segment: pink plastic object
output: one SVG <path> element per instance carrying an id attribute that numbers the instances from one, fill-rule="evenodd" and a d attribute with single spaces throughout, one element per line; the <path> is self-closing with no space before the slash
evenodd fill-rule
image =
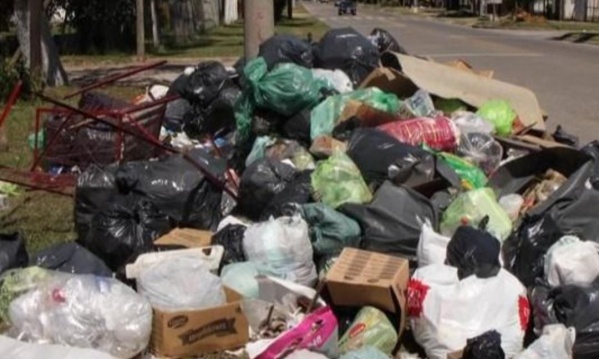
<path id="1" fill-rule="evenodd" d="M 419 118 L 410 120 L 393 122 L 377 127 L 381 130 L 389 134 L 401 142 L 416 146 L 424 144 L 436 150 L 440 151 L 453 152 L 456 148 L 458 144 L 459 133 L 457 128 L 450 119 L 442 116 L 437 118 Z"/>

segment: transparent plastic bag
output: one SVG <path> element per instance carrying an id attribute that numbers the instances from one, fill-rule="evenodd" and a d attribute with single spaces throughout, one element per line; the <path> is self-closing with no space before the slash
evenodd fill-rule
<path id="1" fill-rule="evenodd" d="M 330 88 L 334 88 L 335 90 L 341 94 L 347 93 L 353 91 L 354 87 L 352 82 L 348 75 L 343 71 L 338 69 L 334 70 L 318 69 L 313 69 L 312 72 L 314 77 L 321 80 L 326 82 Z"/>
<path id="2" fill-rule="evenodd" d="M 202 259 L 188 256 L 179 257 L 168 257 L 161 261 L 142 269 L 137 281 L 137 291 L 150 302 L 153 308 L 157 308 L 163 311 L 197 310 L 219 306 L 227 303 L 221 279 L 210 272 L 210 268 Z"/>
<path id="3" fill-rule="evenodd" d="M 382 352 L 378 349 L 374 347 L 369 346 L 365 346 L 360 348 L 346 353 L 341 356 L 340 359 L 389 359 L 389 356 Z M 403 358 L 403 356 L 400 357 Z"/>
<path id="4" fill-rule="evenodd" d="M 457 150 L 457 154 L 476 165 L 485 172 L 485 174 L 490 175 L 498 168 L 503 156 L 503 147 L 490 135 L 482 133 L 469 133 L 467 134 L 462 134 Z"/>
<path id="5" fill-rule="evenodd" d="M 562 324 L 556 324 L 552 325 L 546 325 L 543 329 L 542 335 L 536 340 L 523 352 L 515 356 L 514 359 L 571 359 L 573 354 L 573 347 L 576 337 L 575 329 L 571 327 L 567 328 Z"/>
<path id="6" fill-rule="evenodd" d="M 482 118 L 490 122 L 494 125 L 497 134 L 501 136 L 507 136 L 511 134 L 513 124 L 517 116 L 517 114 L 508 102 L 503 100 L 492 100 L 483 104 L 479 109 L 476 114 Z"/>
<path id="7" fill-rule="evenodd" d="M 413 96 L 405 100 L 400 109 L 400 117 L 404 119 L 420 118 L 422 117 L 433 116 L 436 112 L 433 101 L 430 95 L 427 91 L 423 90 L 418 90 Z"/>
<path id="8" fill-rule="evenodd" d="M 22 342 L 5 336 L 0 336 L 0 358 L 11 359 L 98 359 L 116 359 L 115 357 L 103 352 L 91 349 L 82 349 L 60 345 L 44 344 L 35 344 Z"/>
<path id="9" fill-rule="evenodd" d="M 506 212 L 512 221 L 515 222 L 519 217 L 520 211 L 524 203 L 524 199 L 521 195 L 517 194 L 510 194 L 505 196 L 504 196 L 499 199 L 499 204 Z"/>
<path id="10" fill-rule="evenodd" d="M 489 216 L 489 221 L 486 230 L 497 238 L 502 241 L 508 237 L 512 229 L 512 222 L 503 208 L 498 204 L 494 193 L 491 188 L 479 188 L 463 193 L 456 198 L 444 212 L 441 224 L 441 234 L 448 236 L 452 236 L 457 228 L 463 224 L 477 226 L 484 217 Z"/>
<path id="11" fill-rule="evenodd" d="M 490 135 L 495 132 L 495 128 L 492 123 L 471 112 L 465 111 L 459 111 L 454 113 L 453 112 L 451 119 L 456 125 L 462 134 L 475 133 L 482 133 Z"/>
<path id="12" fill-rule="evenodd" d="M 390 355 L 397 344 L 398 338 L 397 332 L 385 314 L 381 311 L 373 307 L 364 307 L 358 313 L 355 319 L 346 332 L 341 338 L 339 342 L 341 353 L 346 353 L 360 348 L 364 346 L 372 346 L 384 353 Z"/>
<path id="13" fill-rule="evenodd" d="M 442 153 L 437 154 L 441 157 L 442 161 L 455 171 L 459 178 L 461 179 L 462 185 L 465 189 L 476 189 L 484 187 L 487 182 L 487 178 L 482 170 L 474 164 L 470 162 L 466 159 L 449 153 Z"/>
<path id="14" fill-rule="evenodd" d="M 281 217 L 252 225 L 245 231 L 243 242 L 244 251 L 247 259 L 255 265 L 260 274 L 273 276 L 307 286 L 312 286 L 317 278 L 316 269 L 313 259 L 313 251 L 308 232 L 308 225 L 300 216 Z"/>
<path id="15" fill-rule="evenodd" d="M 251 262 L 241 262 L 239 263 L 234 263 L 224 266 L 221 274 L 222 280 L 224 285 L 234 290 L 246 298 L 259 298 L 259 287 L 258 282 L 255 277 L 260 274 L 255 264 Z"/>
<path id="16" fill-rule="evenodd" d="M 81 348 L 90 348 L 109 353 L 117 358 L 128 359 L 138 354 L 148 346 L 152 324 L 152 310 L 148 301 L 128 287 L 115 279 L 88 275 L 77 275 L 48 271 L 44 281 L 31 290 L 12 301 L 9 311 L 10 320 L 12 324 L 11 333 L 23 340 L 35 343 L 48 343 L 59 344 Z"/>
<path id="17" fill-rule="evenodd" d="M 328 159 L 317 164 L 316 170 L 312 173 L 311 178 L 312 186 L 315 193 L 315 198 L 335 209 L 345 203 L 366 203 L 372 200 L 372 195 L 361 174 L 360 170 L 346 154 L 340 152 L 335 154 Z"/>

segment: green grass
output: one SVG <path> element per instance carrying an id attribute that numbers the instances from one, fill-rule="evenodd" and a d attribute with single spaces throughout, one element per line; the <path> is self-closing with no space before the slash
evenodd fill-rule
<path id="1" fill-rule="evenodd" d="M 53 244 L 69 241 L 75 239 L 73 215 L 73 198 L 66 196 L 31 190 L 21 186 L 18 195 L 9 198 L 10 209 L 0 212 L 0 230 L 4 233 L 18 231 L 23 233 L 26 240 L 28 251 L 33 252 L 45 248 Z M 2 165 L 24 169 L 28 169 L 32 159 L 32 153 L 29 148 L 27 138 L 34 128 L 34 116 L 36 107 L 43 105 L 40 101 L 20 102 L 15 105 L 5 124 L 9 147 L 7 152 L 0 153 L 0 161 Z M 130 98 L 140 93 L 143 89 L 116 86 L 102 92 L 123 98 Z M 64 87 L 47 90 L 48 95 L 58 98 L 72 91 L 73 88 Z M 75 103 L 77 99 L 73 99 L 70 103 Z"/>

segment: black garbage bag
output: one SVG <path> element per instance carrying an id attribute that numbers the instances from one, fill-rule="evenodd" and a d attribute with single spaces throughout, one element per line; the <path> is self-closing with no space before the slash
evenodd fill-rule
<path id="1" fill-rule="evenodd" d="M 117 169 L 116 165 L 102 169 L 96 166 L 89 167 L 86 171 L 79 175 L 75 193 L 75 201 L 74 214 L 75 228 L 78 238 L 86 238 L 91 226 L 91 222 L 94 215 L 114 200 L 119 194 L 116 184 L 115 174 Z"/>
<path id="2" fill-rule="evenodd" d="M 0 234 L 0 274 L 9 269 L 23 267 L 27 266 L 29 259 L 28 254 L 26 250 L 25 243 L 22 237 L 19 233 L 12 233 L 8 234 Z"/>
<path id="3" fill-rule="evenodd" d="M 369 204 L 344 204 L 338 210 L 359 223 L 363 234 L 361 244 L 362 249 L 402 256 L 415 261 L 417 248 L 421 231 L 421 227 L 425 220 L 429 220 L 434 229 L 438 227 L 438 216 L 429 200 L 420 194 L 409 188 L 396 186 L 389 182 L 385 182 L 377 191 L 373 201 Z"/>
<path id="4" fill-rule="evenodd" d="M 408 185 L 426 182 L 432 180 L 435 174 L 435 160 L 433 155 L 420 148 L 402 143 L 384 132 L 376 129 L 362 128 L 354 131 L 347 148 L 347 154 L 359 168 L 367 184 L 377 187 L 389 178 L 389 170 L 392 165 L 397 165 L 397 172 L 394 177 L 403 176 L 402 183 Z M 405 170 L 400 174 L 401 169 Z"/>
<path id="5" fill-rule="evenodd" d="M 314 55 L 311 47 L 309 43 L 292 35 L 282 34 L 280 35 L 276 35 L 267 40 L 260 45 L 258 56 L 263 57 L 267 64 L 270 71 L 278 64 L 283 63 L 293 63 L 308 68 L 312 68 L 314 64 Z"/>
<path id="6" fill-rule="evenodd" d="M 180 132 L 190 115 L 194 111 L 192 107 L 186 99 L 180 98 L 175 100 L 168 103 L 166 107 L 163 126 L 168 130 L 175 132 Z"/>
<path id="7" fill-rule="evenodd" d="M 380 55 L 377 48 L 365 37 L 352 28 L 347 27 L 329 30 L 323 37 L 315 50 L 315 67 L 332 70 L 339 69 L 345 72 L 356 86 L 360 84 L 379 64 Z"/>
<path id="8" fill-rule="evenodd" d="M 568 133 L 563 129 L 561 125 L 557 125 L 556 129 L 552 135 L 553 139 L 557 142 L 570 146 L 574 147 L 578 147 L 579 143 L 579 138 L 576 136 Z"/>
<path id="9" fill-rule="evenodd" d="M 233 224 L 229 224 L 212 236 L 212 245 L 220 245 L 224 247 L 224 254 L 221 263 L 221 267 L 234 263 L 244 262 L 246 259 L 243 249 L 243 239 L 245 231 L 247 227 L 243 225 Z"/>
<path id="10" fill-rule="evenodd" d="M 286 138 L 295 140 L 307 146 L 311 144 L 310 130 L 311 126 L 311 109 L 307 108 L 299 112 L 282 123 L 281 126 L 280 131 L 284 136 Z"/>
<path id="11" fill-rule="evenodd" d="M 535 318 L 535 327 L 539 331 L 544 325 L 560 323 L 566 326 L 575 328 L 576 338 L 573 348 L 573 358 L 578 359 L 593 359 L 599 357 L 599 283 L 596 282 L 588 286 L 564 285 L 553 289 L 537 288 L 533 291 L 533 314 Z"/>
<path id="12" fill-rule="evenodd" d="M 182 129 L 185 134 L 191 139 L 201 139 L 206 133 L 206 121 L 204 113 L 198 106 L 193 106 L 191 111 L 185 114 L 183 121 Z"/>
<path id="13" fill-rule="evenodd" d="M 239 209 L 244 215 L 253 220 L 258 220 L 265 209 L 277 194 L 281 193 L 296 177 L 296 172 L 293 167 L 284 163 L 272 160 L 267 158 L 263 158 L 252 163 L 244 172 L 241 178 L 239 190 Z"/>
<path id="14" fill-rule="evenodd" d="M 245 77 L 244 71 L 243 71 L 247 62 L 245 58 L 246 57 L 241 57 L 234 63 L 233 67 L 235 71 L 235 75 L 233 78 L 234 83 L 240 88 L 244 88 L 246 80 Z"/>
<path id="15" fill-rule="evenodd" d="M 235 86 L 231 79 L 229 74 L 224 66 L 221 62 L 213 61 L 201 62 L 190 75 L 182 74 L 171 86 L 172 89 L 185 99 L 189 101 L 192 105 L 204 108 L 210 105 L 219 95 L 222 90 L 231 86 Z"/>
<path id="16" fill-rule="evenodd" d="M 229 133 L 235 130 L 235 123 L 234 110 L 235 104 L 241 95 L 241 90 L 236 87 L 229 87 L 222 90 L 218 96 L 205 111 L 206 128 L 205 131 L 213 136 L 218 137 Z"/>
<path id="17" fill-rule="evenodd" d="M 599 190 L 599 141 L 596 140 L 591 142 L 582 148 L 581 151 L 593 158 L 594 162 L 594 166 L 590 180 L 591 185 L 596 189 Z"/>
<path id="18" fill-rule="evenodd" d="M 406 50 L 400 46 L 396 39 L 386 30 L 381 28 L 374 28 L 370 34 L 370 38 L 377 48 L 380 54 L 387 52 L 392 52 L 404 54 L 407 54 Z"/>
<path id="19" fill-rule="evenodd" d="M 494 330 L 492 330 L 476 337 L 467 340 L 467 344 L 463 354 L 462 359 L 505 359 L 505 354 L 501 346 L 501 337 L 500 333 Z"/>
<path id="20" fill-rule="evenodd" d="M 148 199 L 170 217 L 175 220 L 178 226 L 202 229 L 215 229 L 222 218 L 220 207 L 222 192 L 218 186 L 209 181 L 203 173 L 199 170 L 182 155 L 176 154 L 157 161 L 132 162 L 122 165 L 116 173 L 116 179 L 119 190 L 123 193 L 133 193 Z M 210 171 L 215 178 L 223 180 L 226 167 L 224 159 L 216 159 L 203 149 L 194 149 L 187 153 L 188 157 L 201 164 Z"/>
<path id="21" fill-rule="evenodd" d="M 275 132 L 279 126 L 287 121 L 289 118 L 272 110 L 260 108 L 257 108 L 254 112 L 252 118 L 252 131 L 254 135 L 259 136 L 264 136 L 269 135 Z"/>
<path id="22" fill-rule="evenodd" d="M 459 226 L 448 244 L 447 251 L 446 264 L 458 268 L 458 277 L 462 279 L 474 274 L 479 278 L 488 278 L 496 276 L 499 272 L 501 268 L 499 257 L 501 246 L 499 241 L 493 236 L 484 230 L 479 229 L 467 226 Z"/>
<path id="23" fill-rule="evenodd" d="M 312 188 L 311 183 L 311 171 L 304 171 L 297 174 L 293 180 L 280 192 L 270 201 L 260 216 L 260 221 L 267 221 L 270 217 L 277 218 L 283 216 L 291 216 L 298 211 L 295 205 L 299 205 L 309 203 L 311 199 Z"/>
<path id="24" fill-rule="evenodd" d="M 38 252 L 31 256 L 29 263 L 30 266 L 36 266 L 52 270 L 56 270 L 62 272 L 77 274 L 92 274 L 97 276 L 108 277 L 112 277 L 112 271 L 108 268 L 104 262 L 88 250 L 76 243 L 71 242 L 69 243 L 58 244 L 44 250 Z"/>
<path id="25" fill-rule="evenodd" d="M 156 206 L 147 199 L 134 195 L 119 198 L 110 203 L 93 217 L 91 229 L 86 238 L 77 240 L 79 243 L 100 258 L 112 271 L 119 271 L 124 266 L 135 261 L 139 255 L 153 251 L 153 241 L 167 233 L 175 227 L 169 217 Z"/>

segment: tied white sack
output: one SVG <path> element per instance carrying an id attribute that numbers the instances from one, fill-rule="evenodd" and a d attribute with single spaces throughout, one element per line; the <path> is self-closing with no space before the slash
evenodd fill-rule
<path id="1" fill-rule="evenodd" d="M 451 239 L 450 237 L 444 236 L 436 232 L 432 227 L 431 223 L 427 220 L 423 225 L 417 249 L 418 267 L 424 267 L 431 264 L 444 264 L 445 262 L 448 244 Z"/>
<path id="2" fill-rule="evenodd" d="M 562 324 L 546 325 L 543 329 L 542 335 L 529 346 L 526 350 L 515 357 L 514 359 L 571 359 L 573 354 L 573 347 L 576 337 L 574 328 L 567 328 Z"/>
<path id="3" fill-rule="evenodd" d="M 545 265 L 544 270 L 547 281 L 551 287 L 556 287 L 561 285 L 576 284 L 591 284 L 599 275 L 599 244 L 594 242 L 586 241 L 582 241 L 578 238 L 573 236 L 564 236 L 557 242 L 550 247 L 545 257 Z"/>
<path id="4" fill-rule="evenodd" d="M 501 334 L 502 346 L 507 358 L 511 358 L 522 351 L 524 337 L 530 314 L 530 310 L 525 287 L 510 273 L 502 268 L 495 277 L 480 279 L 473 274 L 459 281 L 456 268 L 444 265 L 433 264 L 416 270 L 408 288 L 408 313 L 415 339 L 425 350 L 429 359 L 445 359 L 449 353 L 463 349 L 467 343 L 467 339 L 476 337 L 490 330 L 496 330 Z"/>

